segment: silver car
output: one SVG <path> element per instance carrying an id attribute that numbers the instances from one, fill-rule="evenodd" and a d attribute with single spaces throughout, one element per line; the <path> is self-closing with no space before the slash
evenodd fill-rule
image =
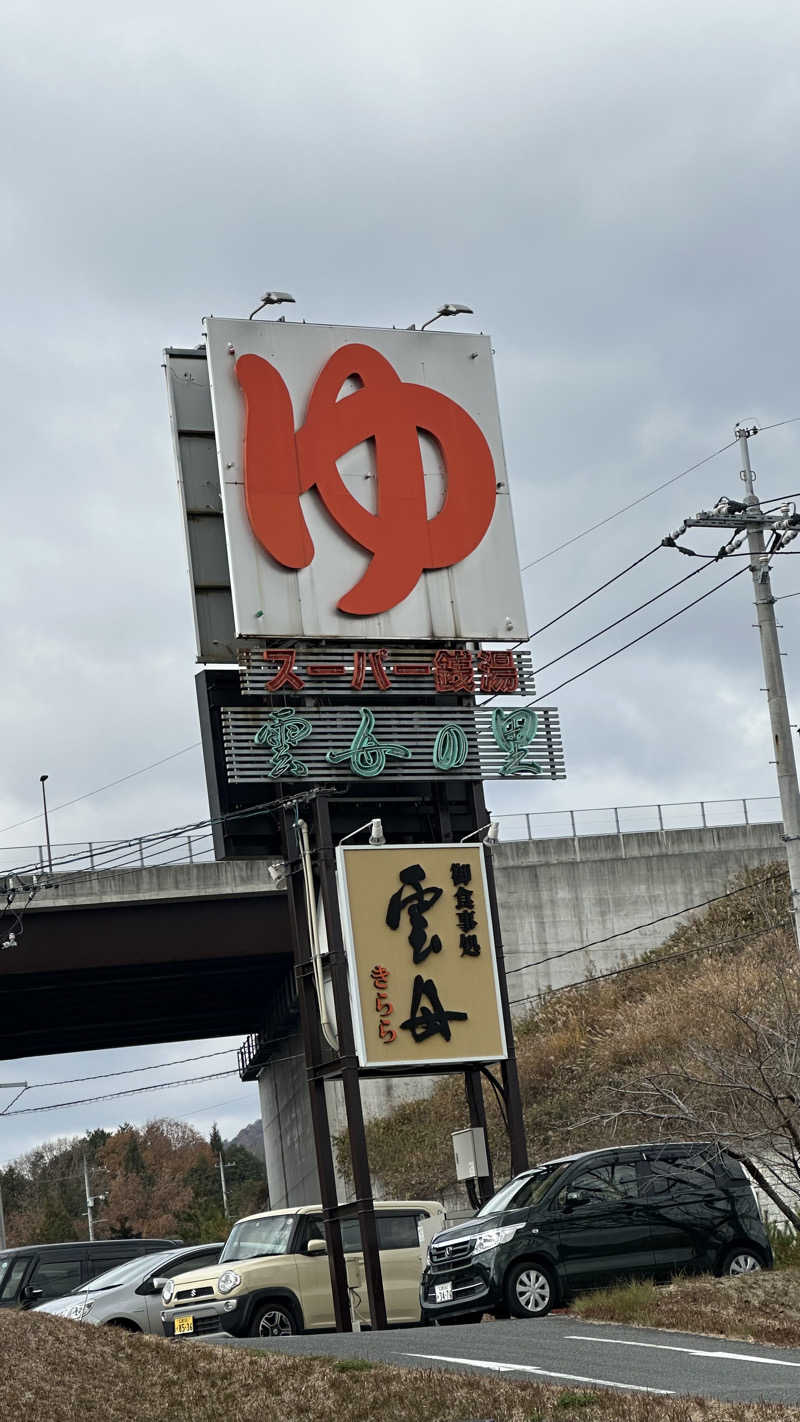
<path id="1" fill-rule="evenodd" d="M 82 1322 L 113 1325 L 131 1332 L 151 1333 L 163 1336 L 161 1317 L 161 1290 L 167 1278 L 198 1268 L 211 1267 L 217 1263 L 223 1247 L 221 1243 L 169 1249 L 132 1259 L 100 1275 L 66 1295 L 39 1306 L 33 1311 L 41 1311 Z"/>

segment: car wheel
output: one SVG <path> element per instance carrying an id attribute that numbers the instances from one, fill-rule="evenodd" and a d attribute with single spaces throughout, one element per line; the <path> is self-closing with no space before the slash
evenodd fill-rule
<path id="1" fill-rule="evenodd" d="M 729 1251 L 723 1262 L 721 1270 L 721 1275 L 737 1276 L 752 1272 L 760 1271 L 764 1268 L 761 1258 L 752 1250 L 745 1247 L 740 1247 Z"/>
<path id="2" fill-rule="evenodd" d="M 522 1261 L 511 1268 L 506 1280 L 505 1289 L 506 1303 L 511 1314 L 516 1317 L 539 1317 L 548 1313 L 555 1303 L 556 1288 L 553 1276 L 547 1267 L 538 1262 Z"/>
<path id="3" fill-rule="evenodd" d="M 300 1332 L 293 1310 L 287 1304 L 275 1302 L 267 1302 L 255 1311 L 250 1331 L 252 1337 L 272 1337 L 289 1336 Z"/>

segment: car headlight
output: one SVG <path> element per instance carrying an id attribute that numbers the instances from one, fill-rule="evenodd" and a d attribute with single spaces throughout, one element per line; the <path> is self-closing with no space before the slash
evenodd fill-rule
<path id="1" fill-rule="evenodd" d="M 524 1227 L 520 1224 L 510 1225 L 489 1229 L 480 1233 L 476 1236 L 473 1251 L 473 1255 L 493 1249 L 511 1240 L 518 1230 Z"/>
<path id="2" fill-rule="evenodd" d="M 174 1295 L 175 1289 L 175 1285 L 173 1279 L 167 1279 L 162 1289 L 161 1297 L 164 1304 L 169 1305 Z"/>
<path id="3" fill-rule="evenodd" d="M 234 1271 L 226 1270 L 219 1278 L 217 1282 L 217 1288 L 221 1294 L 228 1294 L 241 1283 L 241 1276 Z"/>

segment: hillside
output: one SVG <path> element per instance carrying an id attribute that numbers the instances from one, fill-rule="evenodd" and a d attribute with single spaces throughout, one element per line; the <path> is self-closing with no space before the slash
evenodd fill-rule
<path id="1" fill-rule="evenodd" d="M 226 1146 L 241 1147 L 261 1161 L 265 1161 L 265 1154 L 262 1124 L 260 1118 L 241 1129 Z"/>
<path id="2" fill-rule="evenodd" d="M 742 874 L 731 887 L 745 890 L 716 903 L 691 924 L 679 928 L 658 949 L 605 979 L 597 975 L 581 987 L 553 992 L 514 1024 L 530 1161 L 606 1144 L 663 1138 L 700 1138 L 711 1132 L 734 1139 L 755 1156 L 778 1122 L 786 1149 L 788 1186 L 799 1184 L 796 1163 L 800 1156 L 800 1117 L 794 1097 L 800 1100 L 800 1047 L 796 1027 L 800 997 L 797 951 L 789 927 L 788 880 L 784 866 L 777 864 Z M 405 1104 L 368 1128 L 370 1165 L 388 1194 L 401 1198 L 443 1193 L 455 1184 L 450 1132 L 469 1124 L 462 1077 L 445 1078 L 428 1099 Z M 495 1176 L 498 1183 L 509 1175 L 507 1140 L 492 1091 L 485 1089 Z M 773 1040 L 783 1044 L 771 1066 L 778 1105 L 759 1099 L 756 1076 Z"/>

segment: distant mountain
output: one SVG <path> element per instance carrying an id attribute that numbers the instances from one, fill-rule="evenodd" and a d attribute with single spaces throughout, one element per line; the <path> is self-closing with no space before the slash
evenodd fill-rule
<path id="1" fill-rule="evenodd" d="M 228 1144 L 242 1147 L 248 1150 L 261 1161 L 265 1162 L 265 1153 L 261 1120 L 257 1120 L 242 1128 Z"/>

